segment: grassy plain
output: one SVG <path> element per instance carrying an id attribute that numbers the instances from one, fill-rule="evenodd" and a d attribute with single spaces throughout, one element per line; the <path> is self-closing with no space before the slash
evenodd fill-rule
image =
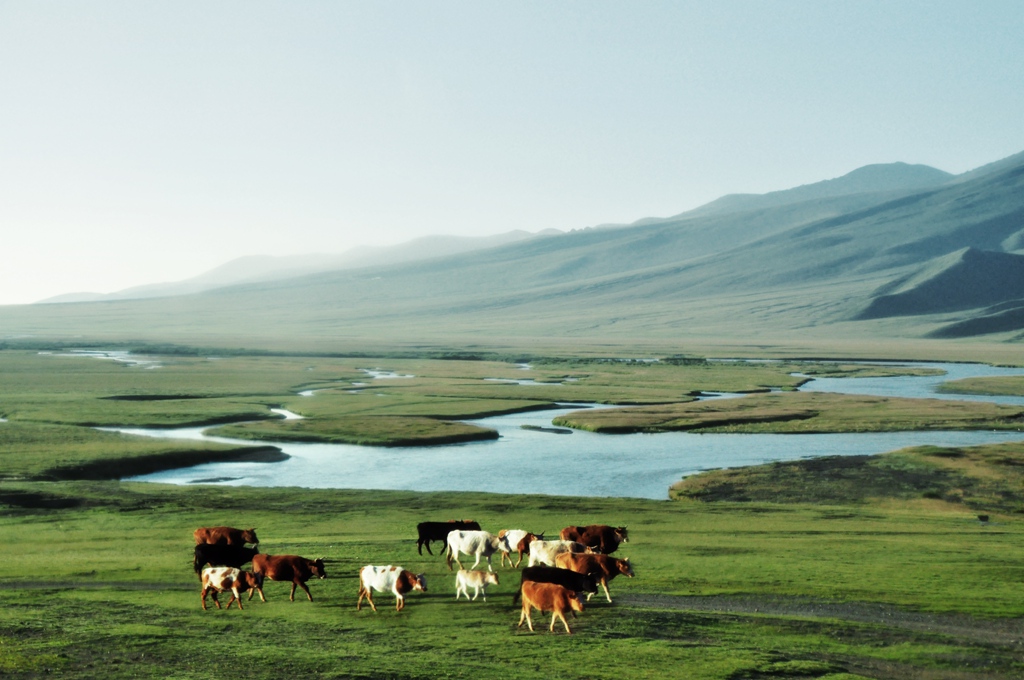
<path id="1" fill-rule="evenodd" d="M 0 519 L 5 545 L 5 570 L 0 586 L 0 670 L 8 677 L 291 677 L 477 677 L 490 674 L 523 678 L 651 677 L 726 678 L 791 677 L 850 678 L 905 677 L 1017 677 L 1024 669 L 1024 656 L 1012 644 L 1000 642 L 1018 624 L 1021 606 L 1018 589 L 1024 546 L 1021 525 L 1007 517 L 983 526 L 962 510 L 936 501 L 867 506 L 759 503 L 707 503 L 503 495 L 203 487 L 183 488 L 110 482 L 50 482 L 52 492 L 81 501 L 76 507 L 48 508 L 10 502 Z M 415 524 L 423 518 L 475 517 L 488 529 L 517 526 L 552 532 L 564 525 L 590 521 L 629 525 L 631 540 L 620 552 L 634 562 L 638 577 L 612 581 L 613 604 L 595 598 L 575 623 L 573 636 L 546 631 L 547 617 L 536 617 L 538 633 L 517 629 L 518 614 L 508 599 L 518 580 L 514 569 L 500 568 L 501 584 L 490 591 L 487 602 L 454 602 L 454 580 L 439 558 L 415 553 Z M 310 584 L 315 601 L 287 601 L 287 584 L 267 584 L 268 603 L 252 602 L 242 611 L 201 611 L 198 584 L 190 567 L 191 532 L 196 526 L 222 523 L 258 527 L 264 552 L 327 557 L 328 579 Z M 356 573 L 366 563 L 399 565 L 427 573 L 429 593 L 409 595 L 406 611 L 396 614 L 391 597 L 377 596 L 381 612 L 355 611 Z M 840 608 L 869 602 L 881 612 L 873 620 L 852 620 Z M 826 607 L 819 615 L 773 613 L 780 602 Z M 746 611 L 712 611 L 700 602 L 748 602 Z M 38 491 L 40 483 L 4 484 L 8 491 Z"/>
<path id="2" fill-rule="evenodd" d="M 0 580 L 0 676 L 15 678 L 212 678 L 235 677 L 413 678 L 507 676 L 519 678 L 678 677 L 735 680 L 759 678 L 958 678 L 1015 678 L 1024 673 L 1020 584 L 1024 529 L 1019 520 L 1024 444 L 958 452 L 900 452 L 899 464 L 871 462 L 847 481 L 836 465 L 797 474 L 781 468 L 769 479 L 749 469 L 745 495 L 680 496 L 678 501 L 487 494 L 167 486 L 104 480 L 138 464 L 169 466 L 217 456 L 265 455 L 267 450 L 170 444 L 90 429 L 91 423 L 164 425 L 262 418 L 256 425 L 275 437 L 293 422 L 278 419 L 268 408 L 283 406 L 332 431 L 344 422 L 370 421 L 359 436 L 400 423 L 450 425 L 457 417 L 544 407 L 555 401 L 602 401 L 619 404 L 688 403 L 697 392 L 789 390 L 802 380 L 791 372 L 892 370 L 837 365 L 731 364 L 654 365 L 586 360 L 537 361 L 529 373 L 509 362 L 305 357 L 159 357 L 160 369 L 24 351 L 0 356 L 0 526 L 6 565 Z M 613 604 L 596 597 L 574 624 L 574 635 L 547 632 L 548 617 L 535 615 L 536 634 L 517 629 L 518 613 L 508 602 L 519 575 L 506 567 L 486 602 L 454 602 L 454 580 L 439 558 L 415 553 L 415 524 L 421 520 L 473 517 L 489 530 L 517 527 L 554 533 L 564 525 L 598 522 L 629 526 L 631 541 L 619 552 L 633 561 L 638 577 L 612 581 Z M 244 610 L 202 612 L 190 562 L 194 527 L 213 524 L 257 527 L 264 552 L 327 557 L 329 579 L 309 584 L 316 601 L 287 602 L 287 584 L 267 584 L 268 603 L 249 602 Z M 429 593 L 410 595 L 406 610 L 397 615 L 388 596 L 377 596 L 381 612 L 354 611 L 357 569 L 367 564 L 398 564 L 427 574 Z M 414 376 L 370 381 L 363 368 Z M 891 472 L 902 467 L 926 481 L 914 487 Z M 861 481 L 883 478 L 876 493 Z M 526 377 L 537 384 L 496 383 Z"/>

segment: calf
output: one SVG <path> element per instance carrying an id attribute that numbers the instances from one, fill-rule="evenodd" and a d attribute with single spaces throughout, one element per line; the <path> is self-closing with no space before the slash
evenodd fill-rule
<path id="1" fill-rule="evenodd" d="M 323 580 L 326 576 L 324 563 L 322 558 L 313 560 L 293 555 L 271 555 L 261 554 L 253 557 L 253 571 L 263 579 L 269 578 L 274 581 L 291 581 L 290 601 L 294 601 L 294 595 L 297 586 L 302 588 L 312 603 L 313 599 L 305 582 L 315 575 Z M 259 588 L 260 595 L 263 599 L 263 590 Z M 252 599 L 252 591 L 248 598 Z"/>
<path id="2" fill-rule="evenodd" d="M 540 564 L 551 566 L 555 566 L 555 557 L 559 554 L 567 552 L 581 553 L 586 552 L 593 552 L 593 550 L 584 545 L 574 541 L 564 540 L 533 540 L 529 545 L 529 555 L 528 566 L 534 566 Z"/>
<path id="3" fill-rule="evenodd" d="M 194 547 L 194 567 L 197 577 L 201 577 L 201 570 L 206 565 L 240 568 L 246 563 L 251 562 L 258 553 L 258 547 L 250 548 L 238 545 L 201 544 Z"/>
<path id="4" fill-rule="evenodd" d="M 468 587 L 474 587 L 475 591 L 472 600 L 475 600 L 483 591 L 483 600 L 486 601 L 486 591 L 487 585 L 492 584 L 497 585 L 499 582 L 498 574 L 478 570 L 474 571 L 460 570 L 456 575 L 456 600 L 461 592 L 469 600 Z"/>
<path id="5" fill-rule="evenodd" d="M 481 557 L 486 557 L 489 571 L 493 571 L 491 559 L 492 555 L 499 551 L 501 543 L 498 537 L 486 531 L 450 531 L 447 537 L 447 547 L 446 560 L 449 570 L 452 570 L 452 558 L 463 569 L 462 565 L 458 558 L 461 552 L 471 556 L 475 556 L 475 561 L 472 566 L 474 568 L 479 564 Z"/>
<path id="6" fill-rule="evenodd" d="M 503 567 L 507 558 L 510 566 L 518 568 L 521 563 L 524 554 L 529 554 L 529 544 L 534 540 L 543 540 L 544 534 L 535 534 L 523 530 L 513 529 L 503 529 L 498 532 L 498 536 L 501 542 L 500 548 L 501 552 L 501 565 Z M 513 564 L 511 554 L 515 550 L 518 554 L 518 560 Z"/>
<path id="7" fill-rule="evenodd" d="M 610 580 L 620 574 L 633 578 L 634 572 L 628 558 L 624 559 L 615 558 L 607 555 L 595 554 L 567 554 L 558 555 L 555 562 L 560 567 L 597 578 L 604 590 L 608 603 L 612 602 L 607 585 Z M 591 594 L 588 593 L 587 598 L 589 602 Z"/>
<path id="8" fill-rule="evenodd" d="M 475 521 L 471 520 L 449 520 L 445 522 L 433 521 L 420 522 L 417 526 L 418 535 L 417 544 L 418 552 L 422 556 L 422 547 L 426 546 L 429 554 L 433 555 L 430 545 L 431 541 L 438 541 L 446 543 L 448 533 L 453 530 L 481 530 L 480 524 Z"/>
<path id="9" fill-rule="evenodd" d="M 401 611 L 404 607 L 404 594 L 414 590 L 428 592 L 424 574 L 415 574 L 400 567 L 390 565 L 386 566 L 367 565 L 361 568 L 359 576 L 360 580 L 359 596 L 357 602 L 357 611 L 361 609 L 361 603 L 364 596 L 375 613 L 377 610 L 372 600 L 372 592 L 392 592 L 396 598 L 396 611 Z"/>
<path id="10" fill-rule="evenodd" d="M 206 597 L 210 593 L 218 609 L 222 608 L 218 599 L 218 593 L 230 590 L 232 594 L 226 608 L 230 609 L 231 603 L 237 601 L 239 610 L 243 609 L 241 602 L 240 591 L 249 591 L 251 597 L 253 590 L 262 588 L 262 578 L 252 573 L 231 567 L 208 567 L 203 569 L 201 577 L 202 587 L 201 593 L 202 609 L 207 610 Z"/>
<path id="11" fill-rule="evenodd" d="M 621 543 L 628 543 L 628 532 L 626 527 L 612 527 L 608 525 L 596 525 L 565 527 L 560 533 L 560 537 L 564 540 L 572 540 L 583 544 L 603 554 L 610 554 L 616 551 Z"/>
<path id="12" fill-rule="evenodd" d="M 543 612 L 552 611 L 552 618 L 549 630 L 553 632 L 556 619 L 561 619 L 567 633 L 572 633 L 565 617 L 566 612 L 583 611 L 583 604 L 577 593 L 556 584 L 527 582 L 523 584 L 521 617 L 517 627 L 521 627 L 523 620 L 527 621 L 530 630 L 533 631 L 532 621 L 530 617 L 531 609 L 535 608 Z"/>
<path id="13" fill-rule="evenodd" d="M 196 545 L 205 544 L 245 545 L 245 543 L 258 544 L 259 540 L 256 535 L 254 528 L 240 529 L 224 526 L 198 528 L 193 533 Z"/>
<path id="14" fill-rule="evenodd" d="M 521 580 L 519 589 L 513 595 L 513 606 L 517 603 L 520 597 L 523 586 L 526 582 L 547 583 L 553 583 L 564 587 L 573 592 L 592 594 L 597 592 L 597 580 L 593 575 L 579 573 L 572 570 L 556 567 L 544 566 L 525 567 L 521 573 Z"/>

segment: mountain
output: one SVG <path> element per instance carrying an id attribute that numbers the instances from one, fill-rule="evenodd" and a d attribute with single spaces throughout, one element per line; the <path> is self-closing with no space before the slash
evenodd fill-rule
<path id="1" fill-rule="evenodd" d="M 560 233 L 555 230 L 546 230 L 535 234 L 519 230 L 486 237 L 467 237 L 440 235 L 423 237 L 393 246 L 359 246 L 340 254 L 311 254 L 287 256 L 254 255 L 238 258 L 205 273 L 182 281 L 142 285 L 107 294 L 93 293 L 72 293 L 55 296 L 36 302 L 42 304 L 162 297 L 191 294 L 238 284 L 298 277 L 320 272 L 347 268 L 384 265 L 445 256 L 490 248 L 532 238 Z"/>
<path id="2" fill-rule="evenodd" d="M 953 179 L 955 175 L 924 165 L 911 165 L 904 163 L 889 163 L 864 166 L 838 178 L 826 180 L 790 189 L 762 194 L 729 194 L 687 213 L 690 217 L 759 209 L 834 197 L 873 193 L 889 193 L 893 195 L 938 186 Z"/>
<path id="3" fill-rule="evenodd" d="M 874 166 L 862 173 L 791 190 L 795 193 L 682 214 L 622 227 L 591 228 L 430 259 L 326 271 L 292 278 L 243 283 L 187 296 L 0 308 L 0 325 L 8 335 L 112 337 L 239 346 L 380 347 L 424 347 L 508 343 L 670 345 L 784 342 L 800 344 L 820 339 L 843 343 L 855 338 L 884 343 L 897 339 L 989 337 L 1006 342 L 1024 338 L 1024 298 L 1021 281 L 1024 240 L 1024 154 L 951 178 L 913 166 Z M 889 171 L 919 178 L 902 184 L 895 179 L 882 190 L 861 191 Z"/>

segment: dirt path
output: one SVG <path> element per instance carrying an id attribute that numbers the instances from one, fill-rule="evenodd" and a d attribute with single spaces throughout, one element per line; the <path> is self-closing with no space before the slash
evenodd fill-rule
<path id="1" fill-rule="evenodd" d="M 949 635 L 978 643 L 1015 647 L 1024 646 L 1024 618 L 1002 619 L 985 619 L 962 614 L 940 614 L 905 610 L 891 605 L 871 603 L 842 603 L 795 597 L 718 597 L 651 595 L 623 595 L 616 598 L 616 603 L 635 607 L 684 610 L 699 612 L 731 613 L 836 620 L 877 625 L 919 632 Z"/>

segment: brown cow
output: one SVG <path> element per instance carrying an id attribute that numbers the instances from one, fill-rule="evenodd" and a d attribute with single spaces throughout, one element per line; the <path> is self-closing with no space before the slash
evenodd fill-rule
<path id="1" fill-rule="evenodd" d="M 549 630 L 553 632 L 556 619 L 560 618 L 568 634 L 572 634 L 565 616 L 565 612 L 578 611 L 583 611 L 583 604 L 577 593 L 556 584 L 525 581 L 522 585 L 522 610 L 518 628 L 526 620 L 531 631 L 533 631 L 532 621 L 530 617 L 531 608 L 535 608 L 543 612 L 552 611 L 552 618 Z"/>
<path id="2" fill-rule="evenodd" d="M 326 577 L 324 562 L 322 558 L 313 560 L 293 555 L 276 555 L 258 554 L 253 557 L 252 561 L 254 573 L 263 578 L 275 581 L 292 581 L 289 601 L 294 601 L 294 595 L 297 586 L 301 587 L 307 595 L 310 602 L 314 601 L 305 582 L 314 575 L 322 579 Z M 263 589 L 258 588 L 261 598 L 263 598 Z M 252 599 L 252 591 L 248 598 Z"/>
<path id="3" fill-rule="evenodd" d="M 230 590 L 232 594 L 226 608 L 230 609 L 231 603 L 237 601 L 239 610 L 243 609 L 241 602 L 240 591 L 249 591 L 251 597 L 253 591 L 261 588 L 263 579 L 255 574 L 231 567 L 206 567 L 202 573 L 202 588 L 201 592 L 202 608 L 206 610 L 206 598 L 209 593 L 219 610 L 221 606 L 217 596 L 219 592 Z"/>
<path id="4" fill-rule="evenodd" d="M 258 544 L 259 542 L 254 528 L 240 529 L 224 526 L 202 527 L 194 531 L 195 544 L 213 544 L 244 545 L 245 543 Z"/>
<path id="5" fill-rule="evenodd" d="M 580 554 L 564 553 L 556 557 L 556 566 L 584 574 L 593 576 L 598 579 L 604 590 L 608 603 L 612 602 L 607 585 L 609 581 L 619 574 L 623 574 L 631 578 L 634 577 L 634 572 L 628 558 L 622 559 L 600 554 Z M 589 602 L 591 593 L 586 596 Z"/>
<path id="6" fill-rule="evenodd" d="M 603 554 L 610 554 L 616 551 L 621 543 L 628 542 L 628 534 L 627 527 L 612 527 L 608 525 L 595 525 L 565 527 L 560 533 L 561 540 L 570 540 L 579 542 Z"/>

